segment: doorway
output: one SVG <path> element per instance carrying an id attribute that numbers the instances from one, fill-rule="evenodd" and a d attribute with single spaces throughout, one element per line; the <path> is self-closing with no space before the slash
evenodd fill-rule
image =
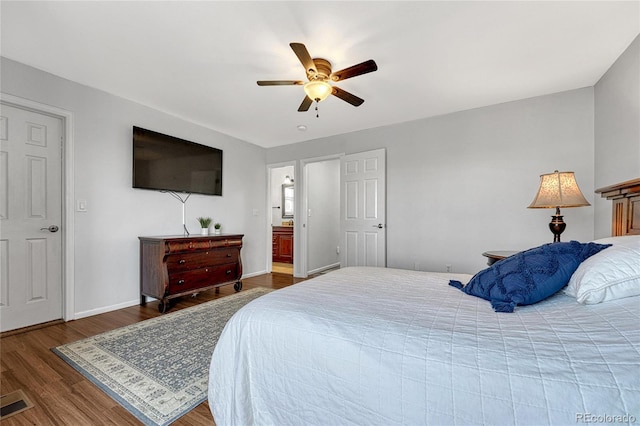
<path id="1" fill-rule="evenodd" d="M 269 169 L 269 193 L 271 212 L 270 228 L 271 232 L 271 254 L 270 259 L 272 272 L 293 275 L 294 271 L 294 227 L 296 218 L 295 205 L 295 169 L 293 164 Z"/>
<path id="2" fill-rule="evenodd" d="M 340 207 L 341 203 L 340 190 L 340 156 L 306 160 L 303 163 L 305 217 L 299 219 L 306 221 L 303 225 L 303 233 L 306 239 L 305 268 L 307 275 L 313 275 L 340 267 Z"/>

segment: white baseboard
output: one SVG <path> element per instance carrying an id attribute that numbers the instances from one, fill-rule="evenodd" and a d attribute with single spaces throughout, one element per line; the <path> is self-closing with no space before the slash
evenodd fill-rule
<path id="1" fill-rule="evenodd" d="M 328 265 L 308 271 L 308 275 L 311 275 L 319 273 L 330 269 L 337 268 L 340 266 L 340 262 L 329 265 Z"/>
<path id="2" fill-rule="evenodd" d="M 75 313 L 74 319 L 79 319 L 88 317 L 121 309 L 130 307 L 136 305 L 140 304 L 140 300 L 138 297 L 137 299 L 113 305 L 103 307 L 91 310 L 80 312 Z M 261 275 L 266 273 L 266 271 L 259 271 L 248 274 L 243 274 L 242 279 L 256 276 Z M 151 297 L 147 297 L 147 302 L 157 300 Z"/>
<path id="3" fill-rule="evenodd" d="M 255 272 L 248 274 L 243 274 L 241 280 L 243 279 L 252 277 L 265 274 L 267 273 L 266 270 L 261 271 Z"/>
<path id="4" fill-rule="evenodd" d="M 79 319 L 92 316 L 117 310 L 129 307 L 140 304 L 140 299 L 138 298 L 132 301 L 129 301 L 114 305 L 112 305 L 95 309 L 81 312 L 77 312 L 75 315 L 75 319 Z"/>

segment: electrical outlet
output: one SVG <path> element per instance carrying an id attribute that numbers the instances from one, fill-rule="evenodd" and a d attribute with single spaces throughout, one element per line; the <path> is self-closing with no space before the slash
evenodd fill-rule
<path id="1" fill-rule="evenodd" d="M 452 272 L 452 266 L 451 264 L 447 264 L 445 265 L 446 269 L 446 272 Z"/>
<path id="2" fill-rule="evenodd" d="M 340 246 L 337 246 L 336 249 L 336 254 L 340 254 Z"/>

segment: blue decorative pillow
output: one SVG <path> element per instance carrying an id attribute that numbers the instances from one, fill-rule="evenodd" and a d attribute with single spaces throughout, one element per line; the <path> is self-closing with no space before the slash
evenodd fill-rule
<path id="1" fill-rule="evenodd" d="M 576 241 L 545 244 L 514 255 L 501 260 L 495 263 L 490 267 L 476 274 L 467 285 L 463 287 L 460 281 L 451 280 L 449 284 L 467 293 L 490 301 L 495 312 L 513 312 L 516 305 L 527 305 L 536 303 L 549 297 L 557 292 L 567 284 L 573 273 L 584 260 L 610 246 L 610 244 L 582 243 Z"/>

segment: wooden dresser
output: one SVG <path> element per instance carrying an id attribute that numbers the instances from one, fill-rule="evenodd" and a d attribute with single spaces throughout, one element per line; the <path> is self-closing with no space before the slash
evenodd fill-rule
<path id="1" fill-rule="evenodd" d="M 272 262 L 293 263 L 293 227 L 287 226 L 272 226 Z"/>
<path id="2" fill-rule="evenodd" d="M 207 236 L 173 236 L 139 237 L 140 243 L 140 304 L 145 305 L 147 296 L 160 299 L 159 312 L 166 312 L 170 299 L 233 283 L 236 291 L 241 291 L 242 262 L 240 254 L 243 234 L 224 234 Z"/>

